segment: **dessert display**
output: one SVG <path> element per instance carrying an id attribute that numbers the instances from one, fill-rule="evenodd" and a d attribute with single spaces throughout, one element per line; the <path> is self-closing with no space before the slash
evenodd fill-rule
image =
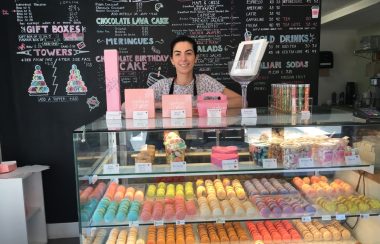
<path id="1" fill-rule="evenodd" d="M 353 194 L 348 196 L 340 196 L 335 198 L 325 197 L 324 196 L 316 198 L 316 203 L 328 212 L 338 213 L 342 214 L 343 213 L 355 214 L 362 213 L 367 213 L 370 211 L 376 211 L 380 210 L 380 201 L 376 199 L 372 198 L 359 194 Z"/>
<path id="2" fill-rule="evenodd" d="M 231 181 L 227 177 L 222 180 L 218 179 L 213 180 L 209 179 L 204 180 L 199 178 L 196 182 L 197 190 L 197 199 L 199 208 L 200 216 L 205 218 L 210 217 L 226 217 L 237 216 L 242 217 L 254 214 L 256 211 L 253 205 L 247 200 L 247 196 L 245 191 L 239 180 L 235 179 Z"/>
<path id="3" fill-rule="evenodd" d="M 180 183 L 174 184 L 171 183 L 167 184 L 165 182 L 161 182 L 156 185 L 154 184 L 149 184 L 147 189 L 146 196 L 146 201 L 144 202 L 140 216 L 141 220 L 146 221 L 152 220 L 156 221 L 164 219 L 165 220 L 183 220 L 187 216 L 192 216 L 196 214 L 197 210 L 194 198 L 195 194 L 193 189 L 192 182 L 186 182 L 184 185 Z"/>
<path id="4" fill-rule="evenodd" d="M 212 223 L 202 224 L 198 224 L 197 228 L 199 236 L 200 243 L 222 243 L 244 242 L 249 240 L 249 239 L 243 228 L 239 222 L 232 222 L 234 223 L 216 224 Z"/>
<path id="5" fill-rule="evenodd" d="M 35 69 L 31 83 L 28 89 L 28 92 L 30 96 L 48 95 L 49 91 L 49 88 L 46 83 L 40 65 L 36 65 L 35 68 Z"/>
<path id="6" fill-rule="evenodd" d="M 314 220 L 310 222 L 303 222 L 299 220 L 290 221 L 288 220 L 279 220 L 271 221 L 268 220 L 264 221 L 231 222 L 221 223 L 209 223 L 189 224 L 179 225 L 169 224 L 157 226 L 150 225 L 150 226 L 139 227 L 140 231 L 135 227 L 115 227 L 108 230 L 104 229 L 95 230 L 94 236 L 87 236 L 83 239 L 83 243 L 114 243 L 118 244 L 125 243 L 138 244 L 136 243 L 159 244 L 172 243 L 172 244 L 219 243 L 252 243 L 256 244 L 273 243 L 339 243 L 352 244 L 356 243 L 349 230 L 336 220 L 325 222 Z"/>
<path id="7" fill-rule="evenodd" d="M 108 187 L 104 195 L 98 204 L 92 217 L 92 219 L 95 223 L 99 223 L 103 221 L 106 223 L 111 223 L 115 221 L 134 221 L 138 220 L 141 206 L 144 200 L 144 190 L 139 188 L 131 187 L 127 187 L 120 185 L 115 182 L 111 182 Z"/>
<path id="8" fill-rule="evenodd" d="M 307 222 L 305 223 L 299 220 L 293 220 L 293 223 L 296 228 L 301 234 L 305 241 L 328 241 L 335 240 L 333 241 L 348 240 L 351 238 L 351 233 L 336 220 L 331 221 L 327 224 L 314 220 L 311 222 Z"/>
<path id="9" fill-rule="evenodd" d="M 303 177 L 302 179 L 299 177 L 294 177 L 292 180 L 293 184 L 306 195 L 310 198 L 318 197 L 323 196 L 331 196 L 350 195 L 353 191 L 353 187 L 349 184 L 340 179 L 336 179 L 329 183 L 327 177 L 323 176 L 312 176 L 310 177 Z"/>
<path id="10" fill-rule="evenodd" d="M 75 64 L 73 64 L 70 71 L 69 79 L 66 86 L 66 91 L 68 95 L 84 95 L 86 92 L 87 94 L 87 87 L 86 87 L 79 70 Z"/>
<path id="11" fill-rule="evenodd" d="M 81 217 L 82 221 L 89 221 L 99 201 L 102 197 L 106 189 L 106 184 L 103 182 L 99 182 L 95 187 L 93 186 L 86 186 L 83 191 L 82 189 L 80 192 L 80 197 Z"/>
<path id="12" fill-rule="evenodd" d="M 250 180 L 246 180 L 244 183 L 244 186 L 249 195 L 249 196 L 258 195 L 267 195 L 288 194 L 297 194 L 298 192 L 291 184 L 285 181 L 276 179 L 275 178 L 271 178 L 268 180 L 267 178 L 263 178 L 259 179 L 254 178 Z"/>
<path id="13" fill-rule="evenodd" d="M 286 195 L 282 196 L 251 196 L 250 198 L 257 208 L 262 217 L 266 218 L 271 217 L 277 218 L 281 217 L 290 216 L 297 216 L 314 215 L 316 211 L 315 207 L 314 207 L 299 195 Z"/>
<path id="14" fill-rule="evenodd" d="M 211 163 L 219 167 L 222 167 L 223 160 L 238 160 L 239 158 L 237 151 L 237 147 L 235 146 L 213 146 L 212 148 L 211 159 Z"/>
<path id="15" fill-rule="evenodd" d="M 263 159 L 276 159 L 278 163 L 282 163 L 285 169 L 297 168 L 299 163 L 299 158 L 308 158 L 312 159 L 317 163 L 324 166 L 328 166 L 334 164 L 338 164 L 345 163 L 345 156 L 350 156 L 358 153 L 348 145 L 348 137 L 338 138 L 332 138 L 325 136 L 314 136 L 292 137 L 286 140 L 284 140 L 283 136 L 275 135 L 271 137 L 263 133 L 259 138 L 249 138 L 249 151 L 252 159 L 258 166 L 262 166 Z"/>
<path id="16" fill-rule="evenodd" d="M 280 221 L 273 221 L 256 222 L 248 221 L 246 224 L 249 231 L 251 235 L 252 239 L 256 241 L 261 240 L 265 242 L 278 241 L 300 241 L 301 237 L 297 230 L 293 226 L 288 220 L 282 220 Z"/>
<path id="17" fill-rule="evenodd" d="M 178 132 L 170 131 L 171 132 L 167 132 L 164 136 L 164 143 L 167 163 L 185 161 L 185 154 L 186 148 L 187 148 L 184 140 L 180 137 Z"/>
<path id="18" fill-rule="evenodd" d="M 135 159 L 135 163 L 153 163 L 155 159 L 155 145 L 144 145 L 140 150 L 140 152 L 136 155 Z"/>

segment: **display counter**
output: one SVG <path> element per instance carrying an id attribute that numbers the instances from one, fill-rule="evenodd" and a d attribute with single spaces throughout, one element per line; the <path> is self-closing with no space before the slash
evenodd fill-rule
<path id="1" fill-rule="evenodd" d="M 294 242 L 300 243 L 314 241 L 356 243 L 356 236 L 364 243 L 372 243 L 350 229 L 346 222 L 358 218 L 364 221 L 380 214 L 380 197 L 356 191 L 357 186 L 342 176 L 358 171 L 373 175 L 376 163 L 376 145 L 372 144 L 380 130 L 380 124 L 369 124 L 348 112 L 334 109 L 326 113 L 320 113 L 291 115 L 271 113 L 268 109 L 258 109 L 258 118 L 241 118 L 238 110 L 229 110 L 226 117 L 216 118 L 191 118 L 181 119 L 161 118 L 159 112 L 156 119 L 139 120 L 127 119 L 108 121 L 102 118 L 76 129 L 73 134 L 78 192 L 78 204 L 82 243 L 103 243 L 114 240 L 148 243 L 170 243 L 196 243 L 245 241 L 249 243 Z"/>

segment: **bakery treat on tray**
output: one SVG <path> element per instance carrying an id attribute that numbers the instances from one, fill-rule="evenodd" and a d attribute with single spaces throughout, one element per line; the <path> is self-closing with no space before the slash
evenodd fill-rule
<path id="1" fill-rule="evenodd" d="M 66 86 L 66 91 L 68 95 L 84 95 L 86 92 L 87 94 L 87 87 L 86 87 L 79 70 L 75 64 L 73 64 L 71 69 L 70 72 L 69 79 Z"/>
<path id="2" fill-rule="evenodd" d="M 36 64 L 35 69 L 31 83 L 28 89 L 28 92 L 30 96 L 35 96 L 48 95 L 49 92 L 49 88 L 46 83 L 44 77 L 42 73 L 41 66 Z"/>
<path id="3" fill-rule="evenodd" d="M 185 152 L 187 147 L 185 141 L 180 137 L 178 132 L 172 131 L 164 133 L 164 143 L 167 163 L 185 161 Z"/>

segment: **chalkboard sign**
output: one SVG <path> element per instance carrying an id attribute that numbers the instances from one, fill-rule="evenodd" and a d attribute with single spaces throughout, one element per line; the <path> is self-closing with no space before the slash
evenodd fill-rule
<path id="1" fill-rule="evenodd" d="M 72 0 L 46 1 L 35 2 L 27 1 L 16 1 L 16 18 L 19 28 L 16 56 L 17 67 L 23 71 L 18 79 L 31 82 L 25 85 L 25 96 L 31 96 L 31 101 L 42 103 L 86 102 L 90 110 L 96 108 L 100 102 L 104 102 L 104 80 L 103 53 L 104 49 L 118 49 L 120 54 L 120 68 L 121 88 L 147 87 L 161 78 L 173 76 L 174 71 L 170 63 L 169 42 L 176 36 L 182 34 L 194 37 L 198 43 L 199 60 L 196 67 L 198 72 L 208 73 L 226 85 L 238 91 L 239 87 L 229 78 L 227 62 L 233 59 L 239 42 L 243 40 L 243 35 L 246 30 L 251 33 L 252 39 L 266 38 L 270 43 L 261 66 L 261 76 L 249 87 L 250 106 L 266 106 L 268 91 L 271 83 L 310 83 L 312 95 L 316 98 L 317 93 L 319 36 L 320 21 L 319 14 L 319 0 L 270 0 L 224 1 L 220 0 L 206 1 L 195 1 L 179 0 L 175 1 L 135 0 L 108 0 L 86 1 Z M 37 72 L 41 75 L 37 77 L 40 81 L 33 80 Z"/>
<path id="2" fill-rule="evenodd" d="M 239 43 L 244 39 L 244 32 L 249 31 L 252 39 L 267 38 L 269 44 L 261 64 L 260 75 L 248 88 L 249 106 L 266 106 L 271 83 L 311 83 L 311 95 L 317 104 L 320 16 L 320 0 L 187 0 L 33 0 L 18 0 L 1 9 L 2 18 L 7 18 L 12 66 L 12 77 L 15 96 L 19 104 L 17 113 L 25 125 L 19 126 L 20 140 L 25 152 L 23 156 L 31 160 L 42 158 L 53 162 L 65 159 L 73 170 L 70 131 L 81 124 L 86 123 L 105 113 L 105 90 L 103 56 L 104 49 L 119 49 L 120 63 L 121 94 L 125 88 L 136 88 L 147 87 L 161 78 L 173 76 L 175 71 L 170 62 L 169 42 L 176 36 L 182 34 L 194 37 L 198 43 L 199 58 L 196 66 L 197 72 L 209 74 L 233 90 L 240 92 L 240 86 L 228 76 L 228 62 L 233 60 Z M 70 199 L 74 198 L 74 179 L 70 179 L 68 188 L 73 191 L 63 192 L 63 200 L 47 208 L 48 219 Z M 38 139 L 42 141 L 40 145 L 29 146 Z M 69 216 L 62 213 L 61 221 L 65 222 L 65 216 Z M 73 178 L 73 172 L 64 171 Z M 51 177 L 61 174 L 57 170 Z M 59 143 L 65 143 L 63 151 Z M 51 139 L 52 131 L 57 138 Z M 56 197 L 47 195 L 47 199 Z"/>

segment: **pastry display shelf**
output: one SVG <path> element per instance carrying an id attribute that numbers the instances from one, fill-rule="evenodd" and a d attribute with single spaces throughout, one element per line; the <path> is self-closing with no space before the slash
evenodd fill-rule
<path id="1" fill-rule="evenodd" d="M 317 211 L 314 215 L 303 214 L 297 214 L 293 216 L 275 217 L 263 217 L 259 215 L 254 215 L 242 217 L 211 217 L 203 218 L 199 216 L 188 217 L 183 220 L 170 220 L 148 221 L 116 221 L 109 223 L 103 221 L 95 223 L 91 221 L 81 223 L 82 228 L 102 227 L 106 227 L 129 226 L 129 227 L 136 226 L 153 225 L 157 226 L 167 224 L 175 224 L 179 225 L 183 224 L 204 223 L 222 223 L 226 222 L 247 221 L 253 221 L 276 220 L 293 220 L 298 219 L 304 222 L 308 222 L 313 219 L 322 220 L 324 221 L 333 219 L 342 220 L 352 217 L 356 217 L 367 218 L 371 216 L 380 216 L 380 212 L 363 213 L 351 214 L 326 214 L 322 212 Z"/>
<path id="2" fill-rule="evenodd" d="M 181 119 L 162 118 L 160 112 L 156 112 L 156 118 L 152 119 L 142 120 L 124 119 L 113 121 L 107 121 L 104 116 L 89 124 L 80 127 L 73 131 L 74 135 L 74 141 L 86 141 L 86 133 L 110 133 L 115 132 L 117 133 L 129 131 L 153 131 L 169 129 L 188 130 L 192 130 L 199 129 L 203 130 L 212 129 L 224 129 L 222 130 L 241 128 L 283 127 L 324 126 L 334 125 L 345 126 L 366 125 L 366 120 L 352 116 L 352 112 L 346 111 L 341 109 L 333 108 L 329 111 L 312 111 L 311 116 L 294 115 L 274 112 L 267 108 L 257 108 L 257 118 L 242 118 L 240 115 L 240 110 L 232 109 L 228 109 L 226 117 L 218 118 L 199 118 L 197 117 Z M 317 107 L 312 108 L 317 110 Z"/>
<path id="3" fill-rule="evenodd" d="M 361 170 L 373 174 L 374 172 L 374 165 L 364 162 L 356 164 L 348 164 L 342 163 L 325 165 L 321 165 L 316 163 L 311 167 L 300 167 L 293 169 L 286 169 L 279 163 L 277 167 L 269 168 L 265 168 L 257 165 L 252 161 L 242 161 L 238 163 L 238 169 L 234 169 L 224 170 L 217 166 L 210 163 L 190 163 L 186 164 L 186 171 L 172 171 L 171 164 L 152 164 L 151 172 L 136 173 L 135 165 L 119 165 L 119 173 L 114 173 L 110 174 L 104 172 L 104 165 L 112 163 L 115 155 L 111 153 L 106 155 L 96 163 L 96 167 L 78 168 L 78 176 L 79 180 L 88 180 L 94 176 L 98 179 L 108 179 L 117 178 L 121 179 L 126 178 L 157 177 L 176 176 L 191 176 L 214 175 L 227 175 L 267 173 L 288 173 L 323 172 Z"/>

